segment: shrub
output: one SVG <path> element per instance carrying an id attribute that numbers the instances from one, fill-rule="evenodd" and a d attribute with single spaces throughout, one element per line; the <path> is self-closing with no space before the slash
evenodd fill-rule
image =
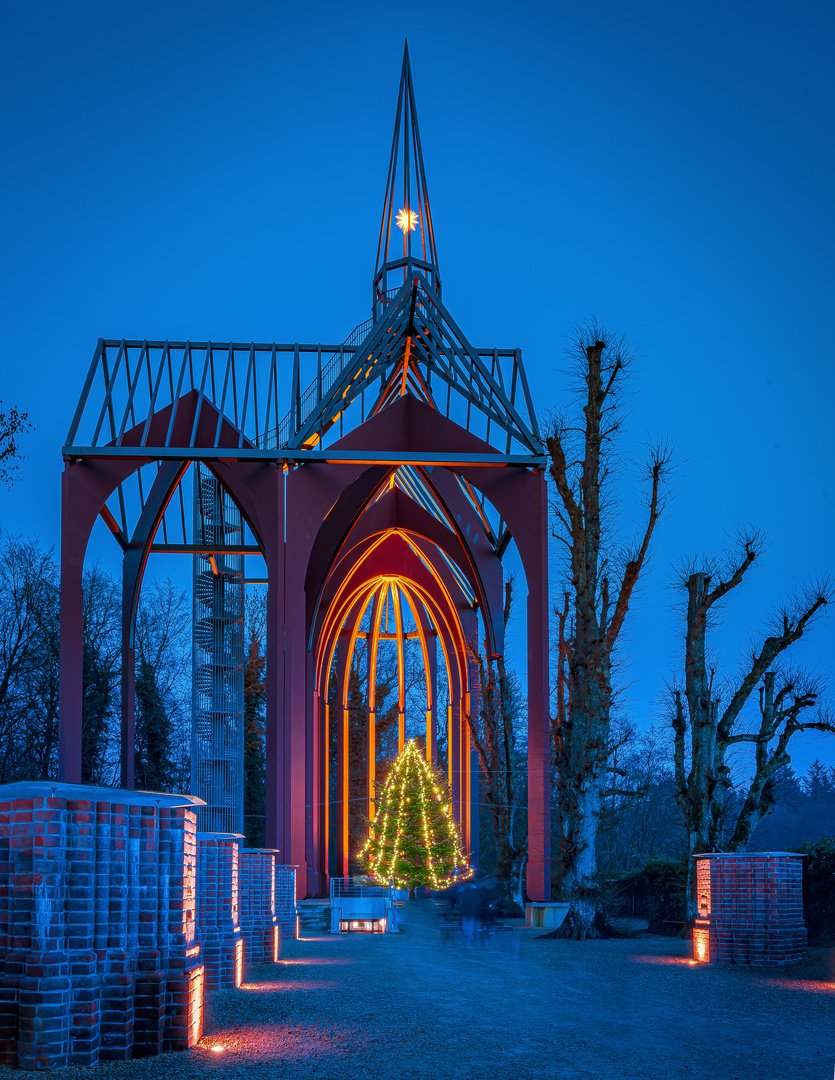
<path id="1" fill-rule="evenodd" d="M 681 931 L 685 915 L 687 862 L 662 859 L 654 859 L 647 862 L 642 868 L 608 875 L 603 882 L 603 892 L 607 916 L 616 918 L 634 916 L 647 918 L 650 932 L 673 936 Z"/>
<path id="2" fill-rule="evenodd" d="M 661 859 L 654 859 L 644 865 L 642 875 L 646 890 L 646 908 L 649 931 L 672 936 L 680 933 L 685 919 L 686 903 L 687 862 Z"/>
<path id="3" fill-rule="evenodd" d="M 647 904 L 646 883 L 642 868 L 608 874 L 602 881 L 602 888 L 604 900 L 604 906 L 607 916 L 616 918 L 631 917 L 645 918 L 647 914 Z"/>
<path id="4" fill-rule="evenodd" d="M 835 939 L 835 837 L 825 837 L 815 842 L 806 842 L 795 850 L 808 856 L 803 862 L 803 892 L 804 918 L 811 942 Z"/>

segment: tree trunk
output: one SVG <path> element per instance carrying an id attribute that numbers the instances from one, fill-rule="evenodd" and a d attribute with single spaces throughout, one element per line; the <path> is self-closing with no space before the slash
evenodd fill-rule
<path id="1" fill-rule="evenodd" d="M 570 907 L 562 924 L 546 936 L 554 938 L 569 938 L 573 940 L 583 940 L 602 936 L 602 919 L 599 915 L 599 903 L 600 891 L 597 880 L 597 865 L 595 843 L 601 802 L 599 783 L 594 782 L 585 785 L 578 795 L 575 819 L 576 824 L 572 839 L 576 852 L 563 878 L 563 890 Z"/>
<path id="2" fill-rule="evenodd" d="M 558 538 L 566 545 L 572 586 L 559 613 L 558 713 L 553 727 L 562 827 L 563 894 L 571 906 L 563 925 L 550 936 L 583 939 L 600 935 L 599 895 L 595 846 L 609 745 L 612 654 L 645 562 L 659 511 L 659 489 L 668 454 L 663 447 L 652 452 L 650 464 L 650 495 L 646 524 L 617 581 L 605 538 L 611 519 L 603 494 L 611 459 L 611 443 L 619 428 L 616 407 L 622 374 L 628 359 L 623 342 L 608 340 L 602 328 L 593 323 L 580 328 L 577 356 L 583 396 L 582 415 L 559 422 L 545 441 L 551 458 L 549 470 L 557 491 Z M 573 628 L 567 625 L 573 614 Z"/>

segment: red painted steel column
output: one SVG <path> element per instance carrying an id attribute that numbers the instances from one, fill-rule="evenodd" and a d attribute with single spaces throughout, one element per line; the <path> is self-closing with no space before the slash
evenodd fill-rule
<path id="1" fill-rule="evenodd" d="M 437 671 L 437 632 L 428 628 L 426 636 L 429 663 L 428 664 L 428 687 L 430 707 L 427 711 L 427 759 L 433 766 L 437 765 L 437 692 L 438 688 Z"/>
<path id="2" fill-rule="evenodd" d="M 524 566 L 527 588 L 528 716 L 528 812 L 529 856 L 527 866 L 527 892 L 532 901 L 550 901 L 550 740 L 548 662 L 548 582 L 547 541 L 548 533 L 546 480 L 544 472 L 510 469 L 464 469 L 460 473 L 486 495 L 505 519 L 516 543 Z"/>
<path id="3" fill-rule="evenodd" d="M 527 605 L 528 699 L 528 812 L 529 850 L 526 874 L 527 891 L 531 901 L 549 901 L 551 861 L 550 840 L 550 731 L 548 669 L 549 653 L 548 629 L 547 516 L 547 494 L 545 473 L 537 474 L 539 499 L 529 509 L 531 521 L 537 528 L 537 557 L 528 561 L 525 566 L 528 590 Z"/>
<path id="4" fill-rule="evenodd" d="M 306 716 L 306 764 L 305 775 L 306 809 L 305 852 L 308 869 L 308 894 L 315 896 L 321 896 L 321 804 L 322 800 L 321 779 L 321 735 L 317 693 L 314 688 L 314 660 L 312 654 L 306 651 L 305 690 Z"/>
<path id="5" fill-rule="evenodd" d="M 479 775 L 480 763 L 477 751 L 473 749 L 470 755 L 470 837 L 468 846 L 470 859 L 470 865 L 477 873 L 479 865 L 479 836 L 480 814 L 480 794 Z"/>
<path id="6" fill-rule="evenodd" d="M 332 720 L 328 698 L 327 679 L 324 691 L 318 690 L 319 707 L 322 726 L 322 743 L 323 759 L 322 763 L 323 777 L 322 832 L 323 853 L 322 858 L 324 871 L 323 887 L 329 889 L 330 867 L 330 824 L 332 811 L 330 803 L 330 736 Z"/>
<path id="7" fill-rule="evenodd" d="M 265 783 L 265 836 L 266 848 L 280 850 L 279 863 L 292 864 L 286 834 L 286 817 L 284 797 L 285 760 L 286 754 L 284 699 L 285 665 L 284 605 L 284 482 L 282 473 L 277 473 L 271 478 L 275 486 L 277 495 L 273 509 L 273 520 L 269 522 L 270 532 L 270 544 L 265 543 L 264 555 L 267 566 L 268 588 L 267 592 L 266 633 L 267 640 L 265 741 L 266 768 Z"/>
<path id="8" fill-rule="evenodd" d="M 469 716 L 477 713 L 480 706 L 480 691 L 478 669 L 472 653 L 479 648 L 479 625 L 477 612 L 471 609 L 461 612 L 462 626 L 467 647 L 466 657 L 467 691 L 461 717 L 461 816 L 462 838 L 465 849 L 469 850 L 471 839 L 470 807 L 471 795 L 470 773 L 471 757 L 471 742 Z"/>
<path id="9" fill-rule="evenodd" d="M 465 613 L 464 622 L 465 634 L 469 648 L 467 665 L 469 684 L 469 715 L 476 723 L 481 709 L 481 689 L 479 667 L 476 658 L 480 651 L 486 649 L 486 641 L 479 641 L 479 616 L 477 611 Z M 473 841 L 473 829 L 477 834 L 478 826 L 478 807 L 473 820 L 473 800 L 478 798 L 478 758 L 474 749 L 469 725 L 465 720 L 462 737 L 464 749 L 462 753 L 467 765 L 467 787 L 466 791 L 467 831 L 466 845 L 468 849 L 477 848 L 477 837 Z"/>
<path id="10" fill-rule="evenodd" d="M 448 746 L 449 780 L 451 790 L 453 814 L 460 825 L 461 759 L 461 710 L 464 704 L 462 690 L 456 678 L 450 688 L 450 701 L 448 725 Z"/>
<path id="11" fill-rule="evenodd" d="M 289 526 L 285 547 L 285 701 L 284 724 L 285 754 L 284 760 L 285 856 L 288 863 L 297 866 L 297 897 L 309 895 L 311 884 L 308 880 L 306 852 L 306 760 L 308 719 L 306 666 L 307 660 L 305 625 L 305 557 Z"/>
<path id="12" fill-rule="evenodd" d="M 128 550 L 123 557 L 122 578 L 121 657 L 121 785 L 125 790 L 134 788 L 135 760 L 135 650 L 132 638 L 134 602 L 139 599 L 136 595 L 140 587 L 142 563 L 140 552 Z"/>
<path id="13" fill-rule="evenodd" d="M 367 652 L 367 689 L 368 709 L 366 733 L 366 788 L 367 816 L 372 821 L 376 815 L 376 759 L 377 749 L 376 726 L 376 678 L 383 590 L 379 589 L 374 597 L 369 626 L 369 635 L 366 640 Z"/>
<path id="14" fill-rule="evenodd" d="M 61 522 L 60 634 L 59 645 L 59 732 L 58 771 L 59 780 L 71 783 L 81 783 L 81 770 L 83 679 L 83 604 L 82 581 L 84 558 L 89 532 L 86 521 L 76 525 L 77 509 L 73 501 L 75 473 L 73 465 L 66 467 L 62 475 Z"/>
<path id="15" fill-rule="evenodd" d="M 348 711 L 344 706 L 347 679 L 349 674 L 347 668 L 349 661 L 348 650 L 350 646 L 351 633 L 350 629 L 342 629 L 339 634 L 336 655 L 337 674 L 336 713 L 334 721 L 337 725 L 337 792 L 336 813 L 337 817 L 336 840 L 336 876 L 348 877 L 349 839 L 349 736 Z"/>
<path id="16" fill-rule="evenodd" d="M 318 876 L 318 896 L 328 896 L 328 831 L 329 767 L 328 755 L 329 749 L 329 738 L 326 705 L 318 688 L 314 685 L 312 691 L 312 710 L 315 738 L 316 755 L 314 788 L 315 792 L 314 817 L 315 832 L 314 837 L 313 864 Z M 311 684 L 315 682 L 315 667 L 314 656 L 309 656 Z"/>

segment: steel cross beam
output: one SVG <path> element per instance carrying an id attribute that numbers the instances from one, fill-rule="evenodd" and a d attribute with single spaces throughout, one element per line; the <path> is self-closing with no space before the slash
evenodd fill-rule
<path id="1" fill-rule="evenodd" d="M 471 453 L 462 452 L 418 451 L 341 450 L 337 448 L 285 448 L 281 449 L 241 448 L 169 447 L 141 448 L 126 446 L 65 446 L 62 451 L 64 460 L 73 463 L 78 461 L 112 458 L 130 458 L 144 461 L 165 460 L 237 462 L 270 462 L 279 465 L 303 464 L 307 462 L 325 462 L 335 464 L 400 464 L 460 466 L 520 466 L 540 469 L 546 464 L 546 455 L 534 454 Z"/>

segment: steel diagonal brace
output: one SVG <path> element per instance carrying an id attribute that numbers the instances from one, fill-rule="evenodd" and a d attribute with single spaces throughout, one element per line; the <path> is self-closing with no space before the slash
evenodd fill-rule
<path id="1" fill-rule="evenodd" d="M 433 351 L 431 356 L 427 355 L 421 346 L 416 343 L 415 347 L 422 355 L 427 366 L 445 383 L 464 396 L 463 389 L 460 382 L 455 378 L 454 371 L 447 363 L 443 353 Z M 514 435 L 522 444 L 527 445 L 522 433 L 518 431 L 516 425 L 508 423 L 507 415 L 495 410 L 489 401 L 478 400 L 470 394 L 469 399 L 475 408 L 481 412 L 509 434 Z"/>
<path id="2" fill-rule="evenodd" d="M 357 375 L 357 370 L 369 362 L 369 356 L 373 358 L 379 355 L 380 348 L 401 320 L 403 314 L 397 310 L 403 305 L 411 286 L 407 281 L 401 289 L 392 309 L 380 318 L 360 347 L 354 354 L 355 359 L 358 354 L 361 358 L 359 366 L 356 361 L 345 370 L 340 378 L 321 401 L 319 407 L 301 426 L 291 441 L 291 447 L 303 446 L 320 425 L 322 418 L 330 413 L 337 404 L 341 403 L 341 409 L 351 403 L 347 399 L 347 392 Z"/>
<path id="3" fill-rule="evenodd" d="M 535 439 L 531 431 L 507 397 L 502 389 L 466 338 L 441 301 L 427 290 L 426 295 L 430 302 L 436 306 L 440 312 L 443 320 L 452 331 L 460 346 L 464 351 L 483 380 L 502 403 L 519 427 L 520 432 L 531 449 L 535 450 Z"/>

